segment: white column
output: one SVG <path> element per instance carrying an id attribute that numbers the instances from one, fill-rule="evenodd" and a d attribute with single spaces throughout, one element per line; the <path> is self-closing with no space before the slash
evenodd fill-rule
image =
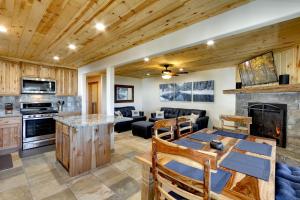
<path id="1" fill-rule="evenodd" d="M 87 114 L 87 91 L 86 86 L 87 88 L 86 81 L 86 74 L 80 73 L 80 71 L 78 71 L 78 96 L 81 96 L 82 98 L 82 106 L 81 110 L 82 114 Z"/>
<path id="2" fill-rule="evenodd" d="M 115 79 L 114 72 L 114 67 L 109 67 L 107 68 L 106 69 L 106 114 L 109 115 L 114 115 L 114 77 Z M 111 134 L 111 148 L 113 151 L 114 147 L 114 129 L 113 132 Z"/>
<path id="3" fill-rule="evenodd" d="M 107 115 L 114 115 L 114 80 L 115 76 L 114 73 L 114 67 L 109 67 L 107 68 L 106 69 L 106 111 Z"/>

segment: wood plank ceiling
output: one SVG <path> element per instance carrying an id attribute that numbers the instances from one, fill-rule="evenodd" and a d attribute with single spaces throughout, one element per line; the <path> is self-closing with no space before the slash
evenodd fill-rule
<path id="1" fill-rule="evenodd" d="M 180 50 L 163 55 L 151 58 L 149 62 L 140 61 L 132 63 L 116 68 L 116 75 L 126 76 L 140 78 L 159 76 L 162 70 L 160 64 L 167 63 L 174 64 L 174 68 L 170 68 L 174 72 L 178 72 L 181 67 L 186 71 L 191 72 L 217 68 L 230 67 L 242 62 L 250 58 L 269 51 L 279 50 L 300 44 L 300 17 L 292 20 L 287 21 L 255 30 L 215 40 L 214 46 L 207 46 L 206 44 L 202 44 L 192 47 Z M 150 76 L 145 75 L 149 72 Z"/>
<path id="2" fill-rule="evenodd" d="M 0 56 L 5 57 L 10 57 L 29 60 L 37 62 L 53 63 L 53 56 L 58 55 L 62 59 L 56 64 L 61 65 L 78 67 L 124 50 L 136 45 L 152 40 L 166 34 L 177 30 L 242 5 L 251 0 L 0 0 L 0 25 L 6 26 L 8 30 L 7 33 L 0 33 Z M 94 27 L 97 21 L 106 24 L 106 32 L 97 31 Z M 67 47 L 71 43 L 77 46 L 76 51 L 69 50 Z"/>

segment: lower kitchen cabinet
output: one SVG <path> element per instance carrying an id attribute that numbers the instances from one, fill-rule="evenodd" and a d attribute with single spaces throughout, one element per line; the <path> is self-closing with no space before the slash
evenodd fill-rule
<path id="1" fill-rule="evenodd" d="M 56 157 L 59 162 L 68 170 L 69 169 L 70 153 L 70 141 L 68 127 L 62 124 L 57 122 L 56 125 Z"/>
<path id="2" fill-rule="evenodd" d="M 0 154 L 7 153 L 11 153 L 18 150 L 21 146 L 21 118 L 19 117 L 6 117 L 0 119 Z"/>

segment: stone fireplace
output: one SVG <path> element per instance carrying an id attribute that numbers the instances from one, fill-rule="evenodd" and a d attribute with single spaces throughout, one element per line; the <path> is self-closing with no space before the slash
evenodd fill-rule
<path id="1" fill-rule="evenodd" d="M 294 164 L 300 165 L 300 111 L 299 107 L 300 103 L 300 93 L 294 92 L 287 93 L 262 93 L 240 94 L 236 94 L 236 114 L 241 115 L 248 116 L 249 109 L 249 105 L 253 105 L 255 103 L 265 103 L 277 105 L 282 104 L 286 104 L 286 112 L 287 114 L 285 126 L 286 126 L 286 148 L 277 147 L 277 152 L 278 160 L 284 161 L 289 163 Z"/>

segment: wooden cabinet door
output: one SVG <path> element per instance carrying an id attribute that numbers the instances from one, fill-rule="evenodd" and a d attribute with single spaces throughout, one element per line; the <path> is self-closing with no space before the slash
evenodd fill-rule
<path id="1" fill-rule="evenodd" d="M 71 95 L 76 96 L 77 96 L 78 86 L 78 74 L 77 70 L 72 70 L 71 75 L 72 76 L 71 79 L 71 86 L 72 84 L 71 89 Z"/>
<path id="2" fill-rule="evenodd" d="M 71 79 L 71 70 L 67 69 L 64 69 L 64 73 L 63 77 L 64 83 L 64 90 L 63 94 L 66 96 L 70 96 L 71 94 L 71 86 L 72 88 Z"/>
<path id="3" fill-rule="evenodd" d="M 20 67 L 18 63 L 4 61 L 0 61 L 0 95 L 12 95 L 12 96 L 21 94 L 20 93 L 20 85 L 21 71 Z"/>
<path id="4" fill-rule="evenodd" d="M 41 66 L 39 72 L 39 76 L 40 78 L 51 79 L 55 79 L 55 68 L 53 67 L 49 67 Z"/>
<path id="5" fill-rule="evenodd" d="M 63 147 L 62 149 L 63 141 L 62 126 L 62 124 L 58 122 L 56 122 L 56 156 L 57 160 L 61 161 L 62 163 L 63 157 L 63 152 L 62 154 Z"/>
<path id="6" fill-rule="evenodd" d="M 63 158 L 62 162 L 65 168 L 68 169 L 69 169 L 70 152 L 70 140 L 69 135 L 63 133 Z"/>
<path id="7" fill-rule="evenodd" d="M 78 75 L 77 70 L 58 68 L 56 70 L 56 95 L 59 96 L 75 96 L 77 95 L 78 81 Z"/>
<path id="8" fill-rule="evenodd" d="M 22 77 L 32 77 L 36 78 L 39 77 L 40 67 L 37 65 L 25 63 L 22 63 Z"/>
<path id="9" fill-rule="evenodd" d="M 61 68 L 57 68 L 56 71 L 56 94 L 57 96 L 61 96 L 64 95 L 64 70 Z"/>
<path id="10" fill-rule="evenodd" d="M 8 150 L 13 149 L 17 150 L 20 148 L 21 144 L 21 119 L 19 118 L 4 118 L 0 120 L 0 150 Z"/>

